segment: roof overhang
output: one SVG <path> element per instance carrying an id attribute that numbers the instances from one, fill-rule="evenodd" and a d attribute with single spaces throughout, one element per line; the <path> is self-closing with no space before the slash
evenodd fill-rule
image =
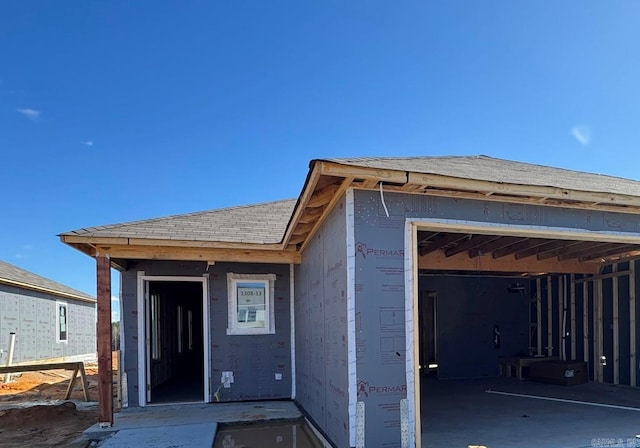
<path id="1" fill-rule="evenodd" d="M 59 291 L 54 289 L 48 288 L 14 280 L 4 278 L 0 278 L 0 284 L 4 284 L 10 286 L 48 294 L 61 298 L 66 299 L 71 299 L 89 303 L 96 303 L 96 299 L 93 299 L 82 295 Z"/>
<path id="2" fill-rule="evenodd" d="M 120 269 L 126 269 L 126 264 L 120 260 L 141 260 L 145 259 L 162 260 L 220 262 L 288 263 L 300 263 L 300 253 L 295 251 L 283 250 L 281 244 L 252 244 L 199 241 L 166 240 L 133 238 L 112 238 L 69 235 L 60 235 L 60 241 L 92 257 L 102 254 L 110 256 L 113 267 Z"/>
<path id="3" fill-rule="evenodd" d="M 327 160 L 313 160 L 305 183 L 284 236 L 282 247 L 294 251 L 302 252 L 338 201 L 349 188 L 390 192 L 522 204 L 623 213 L 640 214 L 640 197 L 628 195 L 576 190 L 544 186 L 512 184 L 414 172 L 349 165 Z M 638 257 L 640 248 L 636 241 L 617 244 L 608 237 L 600 235 L 592 237 L 609 243 L 605 251 L 594 251 L 587 260 L 587 255 L 583 255 L 576 260 L 560 262 L 559 258 L 555 260 L 554 271 L 569 268 L 566 272 L 595 272 L 601 264 Z M 524 273 L 528 272 L 542 264 L 529 261 L 520 263 Z M 548 233 L 546 239 L 560 239 L 560 246 L 570 244 L 559 236 Z M 437 260 L 439 266 L 450 266 L 451 257 L 444 257 L 445 261 Z M 561 257 L 562 251 L 556 246 L 556 257 Z M 554 261 L 545 258 L 547 266 Z M 468 237 L 479 232 L 468 232 Z M 520 236 L 521 241 L 531 237 Z M 463 254 L 458 256 L 460 260 L 467 256 Z M 463 265 L 468 264 L 465 258 Z"/>
<path id="4" fill-rule="evenodd" d="M 533 185 L 516 184 L 391 169 L 375 168 L 329 160 L 316 159 L 311 161 L 306 179 L 280 243 L 270 244 L 164 239 L 124 238 L 106 238 L 66 234 L 59 236 L 63 242 L 94 258 L 98 253 L 109 254 L 115 267 L 125 268 L 118 260 L 149 259 L 214 262 L 219 261 L 281 263 L 300 263 L 302 253 L 314 235 L 349 188 L 413 194 L 510 203 L 636 214 L 640 214 L 640 197 L 636 196 Z M 592 262 L 601 264 L 616 258 L 623 258 L 629 256 L 628 252 L 609 254 Z M 611 250 L 622 249 L 622 246 L 614 246 Z"/>

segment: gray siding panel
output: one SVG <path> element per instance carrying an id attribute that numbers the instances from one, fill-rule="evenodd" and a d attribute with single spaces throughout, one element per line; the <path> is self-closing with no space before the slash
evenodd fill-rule
<path id="1" fill-rule="evenodd" d="M 296 333 L 296 377 L 297 401 L 320 428 L 339 447 L 349 447 L 349 420 L 347 326 L 347 278 L 346 217 L 344 197 L 336 206 L 302 255 L 302 263 L 296 269 L 296 294 L 295 311 Z"/>
<path id="2" fill-rule="evenodd" d="M 207 269 L 206 263 L 190 262 L 147 261 L 139 263 L 134 269 L 122 273 L 122 288 L 123 306 L 121 318 L 124 331 L 125 357 L 125 369 L 127 373 L 129 401 L 129 406 L 138 406 L 138 336 L 137 313 L 137 271 L 143 271 L 150 276 L 189 276 L 202 277 L 204 273 L 209 273 L 209 301 L 210 313 L 209 320 L 211 345 L 208 349 L 211 357 L 212 379 L 212 394 L 219 388 L 221 371 L 234 371 L 234 382 L 230 388 L 220 388 L 220 401 L 236 401 L 266 399 L 283 399 L 291 397 L 290 290 L 289 265 L 230 263 L 217 263 Z M 227 272 L 250 274 L 276 274 L 274 304 L 276 333 L 268 335 L 246 335 L 230 336 L 226 334 L 228 318 Z M 275 373 L 282 373 L 282 380 L 275 380 Z"/>
<path id="3" fill-rule="evenodd" d="M 385 192 L 384 197 L 389 216 L 385 212 L 379 192 L 357 190 L 353 193 L 355 198 L 356 284 L 356 322 L 358 399 L 366 402 L 366 439 L 382 447 L 400 447 L 399 400 L 406 397 L 404 310 L 404 228 L 406 219 L 425 218 L 469 221 L 524 226 L 536 226 L 638 234 L 640 230 L 640 216 L 616 213 L 470 200 Z M 553 325 L 558 325 L 558 311 L 555 305 Z M 556 334 L 554 342 L 557 351 L 559 346 Z M 546 331 L 543 335 L 543 346 L 546 346 Z M 542 317 L 546 320 L 546 307 Z M 488 373 L 489 364 L 483 370 Z"/>
<path id="4" fill-rule="evenodd" d="M 16 332 L 16 344 L 13 362 L 23 362 L 51 358 L 96 353 L 96 304 L 78 301 L 49 294 L 6 285 L 0 285 L 0 345 L 5 354 L 9 344 L 9 332 Z M 56 342 L 56 301 L 67 303 L 68 309 L 68 342 Z M 6 362 L 6 354 L 0 358 L 1 363 Z"/>
<path id="5" fill-rule="evenodd" d="M 220 386 L 221 371 L 233 371 L 234 381 L 230 389 L 220 388 L 220 401 L 234 401 L 291 398 L 291 367 L 290 292 L 289 265 L 240 264 L 218 263 L 209 269 L 210 287 L 210 307 L 212 378 L 213 392 Z M 276 274 L 274 303 L 275 319 L 275 334 L 261 335 L 240 335 L 230 336 L 226 335 L 228 316 L 227 287 L 227 272 L 250 274 Z M 282 373 L 282 380 L 275 380 L 275 373 Z"/>

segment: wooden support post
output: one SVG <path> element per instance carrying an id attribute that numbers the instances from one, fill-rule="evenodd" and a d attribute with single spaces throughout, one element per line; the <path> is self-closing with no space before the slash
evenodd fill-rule
<path id="1" fill-rule="evenodd" d="M 542 355 L 542 293 L 541 289 L 542 283 L 540 278 L 536 278 L 536 321 L 537 327 L 536 331 L 537 339 L 537 350 L 536 354 L 540 356 Z"/>
<path id="2" fill-rule="evenodd" d="M 583 322 L 583 361 L 589 363 L 589 353 L 590 349 L 589 344 L 589 310 L 588 289 L 589 283 L 586 281 L 582 282 L 583 304 Z"/>
<path id="3" fill-rule="evenodd" d="M 619 277 L 615 275 L 612 279 L 612 297 L 613 319 L 613 384 L 619 384 L 620 380 L 619 379 L 619 294 L 618 289 Z M 618 265 L 616 262 L 612 267 L 612 272 L 615 273 L 618 271 Z"/>
<path id="4" fill-rule="evenodd" d="M 98 394 L 99 398 L 98 419 L 100 426 L 113 426 L 113 398 L 112 385 L 111 316 L 111 286 L 110 257 L 99 253 L 96 257 L 97 271 L 97 321 L 98 377 Z"/>
<path id="5" fill-rule="evenodd" d="M 576 285 L 575 280 L 575 274 L 570 274 L 570 312 L 571 316 L 570 331 L 570 335 L 571 355 L 570 353 L 571 360 L 576 360 L 576 297 L 576 293 L 575 289 Z"/>
<path id="6" fill-rule="evenodd" d="M 635 261 L 631 260 L 629 263 L 630 272 L 629 279 L 629 301 L 630 323 L 630 385 L 634 387 L 637 386 L 636 377 L 637 367 L 636 340 L 636 293 L 635 289 L 636 285 L 635 270 Z"/>
<path id="7" fill-rule="evenodd" d="M 553 333 L 552 310 L 552 301 L 553 297 L 552 290 L 552 279 L 550 275 L 547 278 L 547 356 L 553 356 Z"/>

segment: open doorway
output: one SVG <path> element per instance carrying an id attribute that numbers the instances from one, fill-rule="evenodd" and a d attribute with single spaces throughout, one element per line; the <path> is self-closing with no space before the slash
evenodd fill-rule
<path id="1" fill-rule="evenodd" d="M 419 365 L 421 375 L 433 376 L 437 376 L 438 361 L 437 315 L 436 317 L 437 297 L 436 291 L 427 291 L 421 290 L 419 304 Z"/>
<path id="2" fill-rule="evenodd" d="M 205 334 L 203 325 L 204 305 L 203 281 L 145 281 L 145 285 L 146 380 L 147 385 L 146 404 L 197 402 L 204 400 L 205 386 L 204 368 L 205 364 L 204 346 Z"/>
<path id="3" fill-rule="evenodd" d="M 593 382 L 637 385 L 632 364 L 623 360 L 623 354 L 635 355 L 635 268 L 633 262 L 620 261 L 634 247 L 610 235 L 582 235 L 568 231 L 545 234 L 543 230 L 514 228 L 486 229 L 481 225 L 469 226 L 468 233 L 459 228 L 449 230 L 425 222 L 420 225 L 406 249 L 410 254 L 413 276 L 408 278 L 408 298 L 418 328 L 407 325 L 414 343 L 411 364 L 414 386 L 410 391 L 416 417 L 415 445 L 440 446 L 447 444 L 500 446 L 501 435 L 513 432 L 514 422 L 531 416 L 557 412 L 570 390 L 563 386 L 588 384 L 590 371 Z M 583 433 L 562 433 L 582 443 L 595 434 L 592 430 L 604 416 L 594 411 L 594 417 Z M 433 306 L 435 336 L 431 338 L 429 296 L 437 296 L 437 315 Z M 437 355 L 437 377 L 429 377 L 428 361 L 434 351 Z M 581 399 L 589 405 L 597 404 L 597 394 L 605 389 L 593 389 Z M 453 433 L 461 434 L 459 443 L 451 443 Z M 614 365 L 606 376 L 610 358 Z M 495 429 L 490 435 L 485 430 L 488 426 Z M 508 446 L 523 446 L 521 440 Z M 607 327 L 613 334 L 608 338 Z"/>

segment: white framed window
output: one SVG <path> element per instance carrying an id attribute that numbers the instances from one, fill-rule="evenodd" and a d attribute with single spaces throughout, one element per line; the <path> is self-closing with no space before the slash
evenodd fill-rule
<path id="1" fill-rule="evenodd" d="M 61 343 L 68 343 L 68 306 L 66 302 L 56 302 L 56 342 Z"/>
<path id="2" fill-rule="evenodd" d="M 274 300 L 275 274 L 245 274 L 227 273 L 228 285 L 228 322 L 227 335 L 275 334 Z"/>

